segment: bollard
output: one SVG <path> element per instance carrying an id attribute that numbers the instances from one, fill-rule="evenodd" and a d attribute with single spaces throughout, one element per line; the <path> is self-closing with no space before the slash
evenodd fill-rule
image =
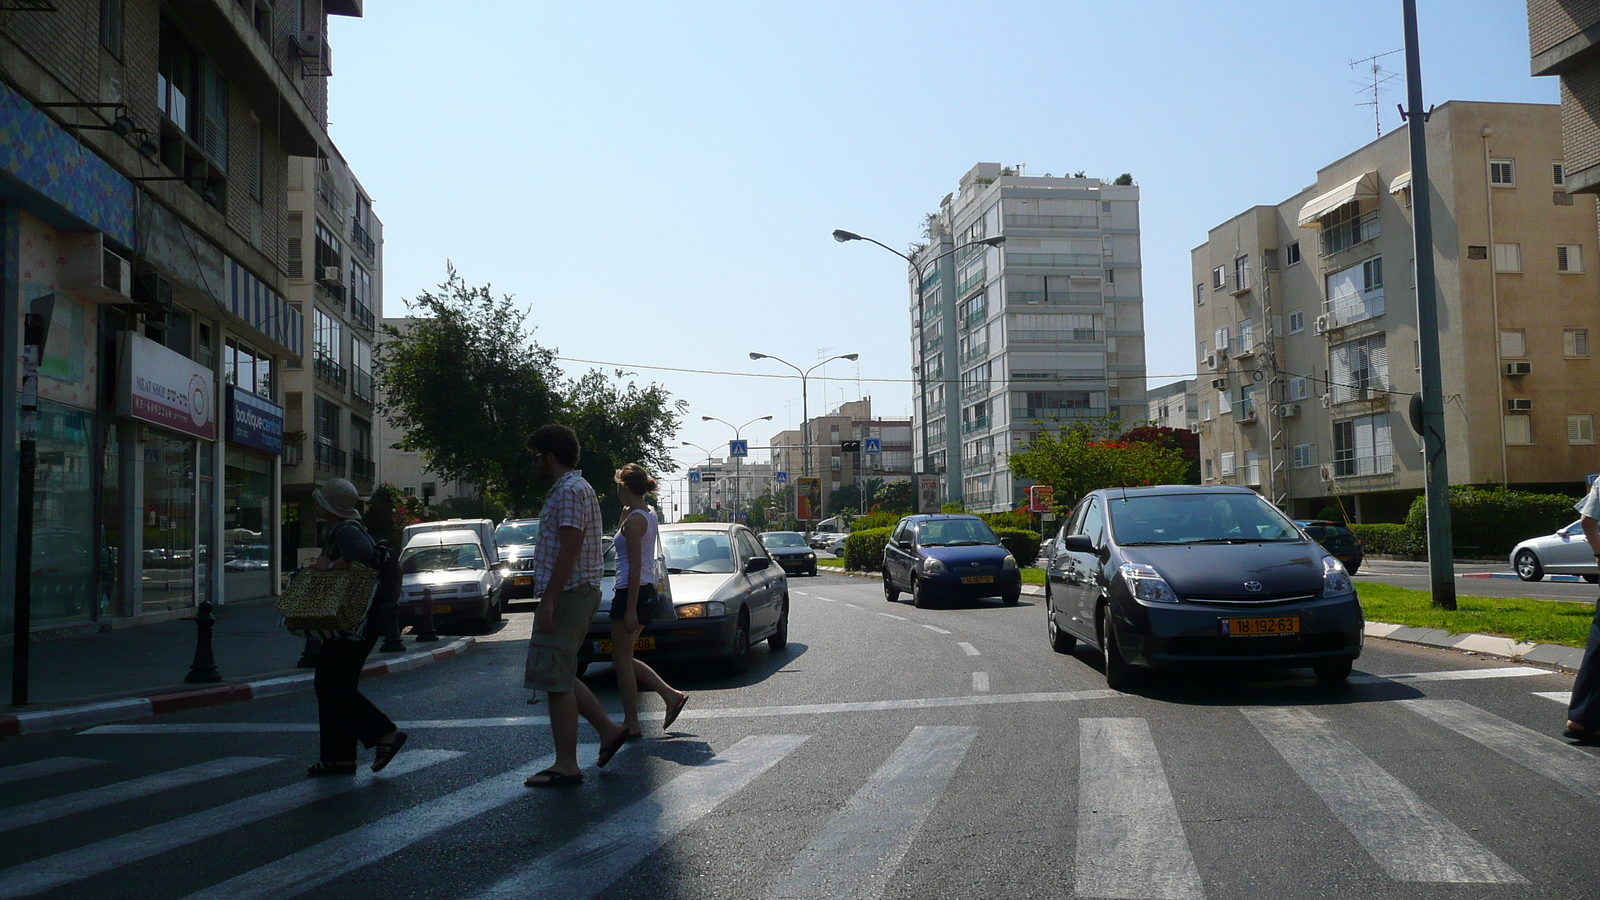
<path id="1" fill-rule="evenodd" d="M 213 604 L 207 599 L 201 603 L 195 620 L 197 627 L 197 643 L 192 663 L 185 679 L 185 683 L 214 683 L 222 680 L 215 663 L 212 645 L 212 634 L 216 619 L 212 616 Z"/>
<path id="2" fill-rule="evenodd" d="M 296 664 L 296 668 L 316 668 L 320 654 L 320 640 L 308 637 L 305 642 L 301 656 Z"/>
<path id="3" fill-rule="evenodd" d="M 440 639 L 436 631 L 433 619 L 433 601 L 431 589 L 424 589 L 422 606 L 421 621 L 416 630 L 416 643 L 434 642 Z"/>
<path id="4" fill-rule="evenodd" d="M 384 640 L 378 652 L 383 653 L 402 652 L 406 649 L 401 638 L 398 611 L 398 603 L 389 603 L 380 612 L 384 636 Z"/>

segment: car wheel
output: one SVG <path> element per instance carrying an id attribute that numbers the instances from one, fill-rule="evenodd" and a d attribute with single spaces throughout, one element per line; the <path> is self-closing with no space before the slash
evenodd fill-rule
<path id="1" fill-rule="evenodd" d="M 728 673 L 735 675 L 745 674 L 749 666 L 750 632 L 748 610 L 741 609 L 738 618 L 735 630 L 733 652 L 726 660 L 725 667 Z"/>
<path id="2" fill-rule="evenodd" d="M 783 651 L 787 645 L 789 624 L 789 598 L 784 596 L 780 616 L 776 630 L 767 640 L 769 649 L 775 651 Z"/>
<path id="3" fill-rule="evenodd" d="M 1521 580 L 1528 582 L 1538 582 L 1544 577 L 1542 566 L 1537 557 L 1531 550 L 1522 550 L 1516 556 L 1514 562 L 1516 573 Z"/>
<path id="4" fill-rule="evenodd" d="M 1318 681 L 1328 683 L 1344 682 L 1349 678 L 1353 667 L 1353 661 L 1349 659 L 1342 659 L 1318 663 L 1313 666 L 1314 673 Z"/>
<path id="5" fill-rule="evenodd" d="M 809 575 L 812 577 L 817 577 L 819 573 L 818 567 L 814 566 L 809 570 Z"/>
<path id="6" fill-rule="evenodd" d="M 882 578 L 885 598 L 888 602 L 896 602 L 899 596 L 900 592 L 895 586 L 890 576 L 888 568 L 884 567 L 882 574 Z"/>
<path id="7" fill-rule="evenodd" d="M 1585 581 L 1591 584 L 1595 584 L 1600 583 L 1600 574 L 1586 574 L 1581 576 Z"/>
<path id="8" fill-rule="evenodd" d="M 925 609 L 929 607 L 929 602 L 921 585 L 920 580 L 913 576 L 911 582 L 911 593 L 913 605 L 919 609 Z"/>
<path id="9" fill-rule="evenodd" d="M 586 672 L 590 664 L 586 662 L 579 662 L 576 667 L 575 673 L 575 677 L 582 677 Z"/>
<path id="10" fill-rule="evenodd" d="M 1360 562 L 1353 562 L 1346 566 L 1347 572 L 1348 575 L 1352 576 L 1356 575 L 1360 568 L 1361 564 Z"/>
<path id="11" fill-rule="evenodd" d="M 1002 601 L 1004 605 L 1017 605 L 1020 600 L 1020 587 L 1016 590 L 1007 592 L 1002 597 Z"/>
<path id="12" fill-rule="evenodd" d="M 1047 587 L 1045 601 L 1047 620 L 1047 633 L 1050 645 L 1055 652 L 1062 653 L 1070 653 L 1074 648 L 1076 641 L 1074 637 L 1061 629 L 1055 619 L 1053 607 L 1053 598 Z"/>
<path id="13" fill-rule="evenodd" d="M 1109 605 L 1101 607 L 1101 624 L 1100 633 L 1104 671 L 1108 688 L 1122 692 L 1136 685 L 1137 677 L 1133 667 L 1127 663 L 1121 653 Z"/>

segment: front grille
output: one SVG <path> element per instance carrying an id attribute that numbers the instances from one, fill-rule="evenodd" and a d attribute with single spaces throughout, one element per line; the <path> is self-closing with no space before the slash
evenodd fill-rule
<path id="1" fill-rule="evenodd" d="M 1282 596 L 1265 596 L 1217 597 L 1183 597 L 1184 601 L 1190 603 L 1229 606 L 1241 606 L 1258 607 L 1315 601 L 1320 595 L 1313 593 Z"/>

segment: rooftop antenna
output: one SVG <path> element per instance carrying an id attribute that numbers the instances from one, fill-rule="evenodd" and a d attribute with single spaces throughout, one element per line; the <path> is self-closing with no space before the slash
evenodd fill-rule
<path id="1" fill-rule="evenodd" d="M 1377 138 L 1382 136 L 1380 96 L 1384 93 L 1388 84 L 1398 78 L 1400 74 L 1385 69 L 1379 61 L 1385 57 L 1403 53 L 1402 49 L 1379 54 L 1360 60 L 1353 60 L 1348 64 L 1353 70 L 1358 66 L 1366 66 L 1370 77 L 1355 82 L 1359 87 L 1358 93 L 1365 95 L 1370 93 L 1371 100 L 1357 103 L 1356 106 L 1369 106 L 1373 108 Z"/>

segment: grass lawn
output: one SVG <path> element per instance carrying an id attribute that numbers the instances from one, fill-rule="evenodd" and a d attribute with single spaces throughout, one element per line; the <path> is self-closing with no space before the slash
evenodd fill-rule
<path id="1" fill-rule="evenodd" d="M 840 558 L 820 558 L 816 560 L 819 566 L 840 569 L 844 569 L 844 561 Z"/>
<path id="2" fill-rule="evenodd" d="M 1585 645 L 1595 609 L 1593 601 L 1576 602 L 1470 596 L 1457 594 L 1457 611 L 1434 609 L 1428 592 L 1379 584 L 1359 584 L 1358 591 L 1367 620 L 1445 630 L 1454 633 L 1480 633 L 1504 636 L 1517 640 L 1581 647 Z"/>

